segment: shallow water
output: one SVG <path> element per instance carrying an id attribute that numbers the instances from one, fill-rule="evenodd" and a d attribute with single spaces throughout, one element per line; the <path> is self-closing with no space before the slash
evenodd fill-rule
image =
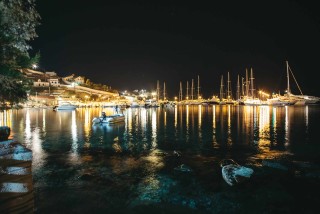
<path id="1" fill-rule="evenodd" d="M 74 111 L 53 111 L 49 109 L 31 109 L 11 110 L 0 113 L 0 125 L 7 125 L 11 127 L 11 138 L 16 139 L 32 151 L 32 170 L 36 212 L 41 213 L 85 213 L 126 212 L 141 213 L 154 212 L 158 213 L 167 212 L 171 213 L 188 212 L 228 213 L 239 212 L 249 213 L 266 212 L 290 212 L 301 207 L 292 203 L 303 200 L 296 191 L 297 183 L 307 188 L 313 188 L 313 180 L 298 177 L 286 171 L 269 171 L 262 167 L 262 160 L 306 161 L 308 166 L 319 164 L 320 144 L 318 138 L 320 130 L 318 124 L 320 113 L 320 106 L 259 107 L 253 106 L 227 106 L 181 106 L 166 108 L 129 108 L 123 111 L 126 116 L 125 123 L 110 125 L 94 125 L 90 122 L 104 110 L 108 115 L 113 113 L 112 108 L 80 108 Z M 219 163 L 224 158 L 230 158 L 255 170 L 255 176 L 245 186 L 229 187 L 222 178 Z M 319 196 L 315 197 L 311 191 L 307 191 L 311 200 L 319 200 Z M 182 171 L 178 169 L 183 163 L 187 170 Z M 274 173 L 281 173 L 276 175 L 277 180 L 272 180 Z M 272 195 L 282 195 L 279 199 Z M 313 207 L 308 204 L 310 213 Z M 282 206 L 276 205 L 281 201 Z M 252 192 L 256 195 L 253 199 Z"/>

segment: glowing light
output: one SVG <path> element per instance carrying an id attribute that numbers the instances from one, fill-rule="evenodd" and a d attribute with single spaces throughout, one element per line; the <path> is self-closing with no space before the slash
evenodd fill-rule
<path id="1" fill-rule="evenodd" d="M 72 148 L 73 152 L 76 152 L 77 146 L 77 140 L 78 142 L 77 135 L 77 131 L 76 116 L 76 112 L 74 111 L 72 111 L 72 122 L 71 126 L 72 134 L 72 141 L 73 139 Z"/>
<path id="2" fill-rule="evenodd" d="M 261 90 L 259 92 L 260 95 L 268 97 L 271 96 L 269 94 Z"/>
<path id="3" fill-rule="evenodd" d="M 156 148 L 157 144 L 157 119 L 156 115 L 157 117 L 156 111 L 153 111 L 152 114 L 152 148 Z"/>
<path id="4" fill-rule="evenodd" d="M 178 118 L 177 113 L 177 108 L 175 105 L 174 112 L 174 124 L 176 128 L 177 126 L 177 122 Z"/>

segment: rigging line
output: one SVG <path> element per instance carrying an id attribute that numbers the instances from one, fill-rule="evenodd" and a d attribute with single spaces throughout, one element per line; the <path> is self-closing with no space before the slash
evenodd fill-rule
<path id="1" fill-rule="evenodd" d="M 288 67 L 294 79 L 301 94 L 302 95 L 303 95 L 302 91 L 293 73 L 289 65 L 288 66 Z"/>

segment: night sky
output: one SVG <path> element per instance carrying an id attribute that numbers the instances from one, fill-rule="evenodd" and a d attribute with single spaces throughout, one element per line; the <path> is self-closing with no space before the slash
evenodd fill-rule
<path id="1" fill-rule="evenodd" d="M 202 95 L 207 98 L 213 94 L 217 95 L 219 91 L 221 74 L 226 79 L 229 71 L 234 95 L 235 95 L 237 75 L 245 77 L 245 68 L 253 68 L 256 89 L 262 89 L 272 92 L 279 92 L 283 93 L 286 87 L 286 63 L 287 59 L 304 94 L 320 96 L 318 81 L 314 76 L 319 69 L 320 31 L 320 19 L 317 13 L 316 3 L 305 3 L 301 1 L 212 1 L 119 1 L 37 0 L 37 9 L 41 17 L 41 26 L 37 27 L 38 37 L 31 44 L 33 48 L 32 52 L 40 51 L 42 57 L 39 65 L 41 70 L 56 71 L 61 77 L 72 73 L 84 76 L 95 82 L 110 85 L 113 89 L 124 90 L 145 89 L 154 90 L 158 79 L 162 88 L 166 82 L 166 91 L 171 98 L 178 95 L 180 81 L 183 82 L 184 94 L 187 80 L 191 86 L 191 78 L 196 83 L 199 74 Z M 298 93 L 293 80 L 291 80 L 293 92 Z"/>

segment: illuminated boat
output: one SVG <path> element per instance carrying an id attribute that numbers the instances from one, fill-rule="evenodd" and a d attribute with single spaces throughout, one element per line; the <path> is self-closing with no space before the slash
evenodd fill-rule
<path id="1" fill-rule="evenodd" d="M 302 92 L 297 81 L 296 80 L 290 67 L 289 66 L 288 61 L 286 61 L 287 71 L 287 88 L 286 95 L 289 99 L 294 100 L 296 101 L 295 105 L 303 105 L 316 104 L 320 104 L 320 97 L 305 95 Z M 290 78 L 289 71 L 290 71 L 295 82 L 301 94 L 300 95 L 296 95 L 291 93 L 290 84 Z"/>
<path id="2" fill-rule="evenodd" d="M 269 99 L 267 99 L 267 103 L 268 105 L 277 106 L 281 106 L 294 105 L 297 101 L 298 100 L 288 98 L 287 96 L 273 95 L 273 97 Z"/>
<path id="3" fill-rule="evenodd" d="M 244 105 L 256 106 L 257 105 L 261 105 L 264 103 L 259 99 L 257 98 L 247 97 L 242 100 L 242 101 Z"/>
<path id="4" fill-rule="evenodd" d="M 54 107 L 53 110 L 59 111 L 60 110 L 74 110 L 78 107 L 77 106 L 69 102 L 60 102 L 59 105 Z"/>
<path id="5" fill-rule="evenodd" d="M 115 114 L 104 117 L 97 117 L 93 118 L 92 123 L 96 124 L 103 123 L 111 124 L 123 122 L 125 121 L 125 115 L 120 113 L 119 114 Z"/>

